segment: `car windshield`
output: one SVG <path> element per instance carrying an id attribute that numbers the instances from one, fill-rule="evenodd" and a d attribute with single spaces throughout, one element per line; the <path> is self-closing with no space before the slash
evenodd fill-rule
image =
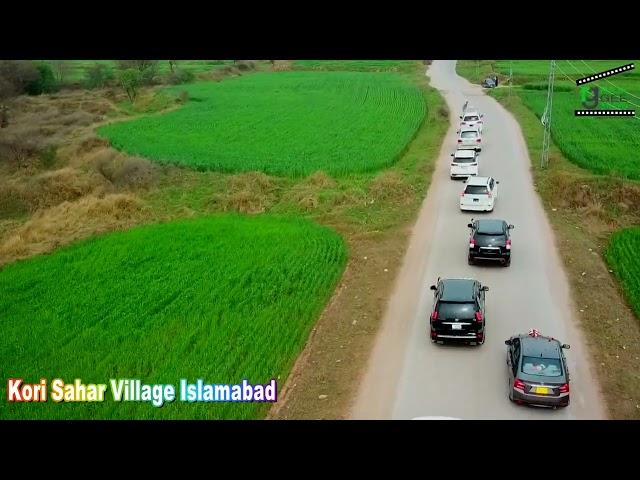
<path id="1" fill-rule="evenodd" d="M 470 131 L 465 131 L 461 132 L 461 138 L 474 138 L 477 136 L 477 132 L 472 130 L 468 130 Z"/>
<path id="2" fill-rule="evenodd" d="M 464 193 L 466 194 L 470 194 L 479 195 L 487 194 L 487 187 L 482 185 L 467 185 Z"/>
<path id="3" fill-rule="evenodd" d="M 558 377 L 562 375 L 562 371 L 560 361 L 559 359 L 544 358 L 538 357 L 532 357 L 524 356 L 522 364 L 522 372 L 529 375 L 532 375 L 548 377 Z"/>
<path id="4" fill-rule="evenodd" d="M 477 116 L 468 116 L 464 118 L 464 121 L 478 121 L 479 119 L 479 117 Z"/>
<path id="5" fill-rule="evenodd" d="M 475 314 L 475 307 L 474 303 L 465 303 L 443 302 L 438 305 L 438 317 L 441 319 L 473 319 Z"/>
<path id="6" fill-rule="evenodd" d="M 496 233 L 477 232 L 476 235 L 479 236 L 484 236 L 503 239 L 504 238 L 504 234 L 502 232 Z"/>
<path id="7" fill-rule="evenodd" d="M 454 160 L 455 163 L 471 163 L 475 162 L 475 159 L 472 157 L 455 157 Z"/>

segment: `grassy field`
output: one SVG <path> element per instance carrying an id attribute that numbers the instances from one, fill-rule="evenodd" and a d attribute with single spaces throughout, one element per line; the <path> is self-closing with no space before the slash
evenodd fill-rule
<path id="1" fill-rule="evenodd" d="M 547 168 L 540 168 L 543 130 L 535 102 L 526 86 L 543 82 L 541 64 L 549 62 L 513 61 L 513 69 L 525 67 L 526 79 L 515 75 L 512 95 L 503 87 L 491 90 L 490 94 L 514 115 L 520 124 L 531 158 L 535 184 L 555 233 L 556 240 L 571 286 L 576 315 L 585 334 L 594 363 L 611 418 L 618 419 L 640 419 L 640 378 L 636 372 L 640 371 L 640 322 L 621 294 L 621 290 L 630 291 L 630 287 L 619 282 L 618 278 L 626 282 L 629 275 L 618 271 L 619 265 L 611 261 L 611 252 L 627 242 L 630 234 L 619 237 L 617 232 L 640 224 L 640 181 L 613 175 L 615 168 L 609 168 L 610 173 L 594 173 L 594 160 L 580 168 L 580 158 L 566 156 L 567 136 L 572 137 L 567 125 L 574 119 L 574 129 L 580 129 L 583 120 L 599 121 L 592 131 L 580 130 L 590 154 L 600 162 L 617 160 L 603 148 L 617 133 L 622 124 L 608 119 L 574 118 L 572 111 L 579 107 L 579 97 L 576 92 L 570 119 L 561 92 L 554 95 L 554 124 L 565 127 L 560 133 L 556 130 L 550 148 L 550 161 Z M 458 72 L 473 82 L 476 72 L 476 61 L 458 61 Z M 482 75 L 498 70 L 495 61 L 481 61 L 479 69 Z M 603 69 L 630 62 L 614 61 L 598 68 Z M 627 147 L 624 158 L 630 157 L 634 149 Z M 560 67 L 568 73 L 566 62 L 559 62 Z M 626 162 L 617 162 L 615 167 L 619 169 Z M 560 83 L 571 88 L 570 80 Z M 634 306 L 631 296 L 627 295 L 630 305 Z M 626 261 L 626 272 L 632 264 Z M 609 241 L 616 238 L 614 248 Z M 631 80 L 629 90 L 635 86 Z"/>
<path id="2" fill-rule="evenodd" d="M 640 259 L 637 254 L 640 250 L 640 226 L 622 230 L 612 235 L 606 254 L 607 259 L 621 281 L 629 302 L 640 319 Z"/>
<path id="3" fill-rule="evenodd" d="M 575 117 L 574 110 L 581 108 L 579 89 L 573 81 L 591 74 L 633 62 L 621 60 L 602 61 L 558 60 L 557 65 L 553 107 L 552 136 L 562 153 L 572 162 L 595 173 L 618 176 L 631 179 L 640 180 L 640 164 L 633 153 L 640 149 L 640 118 L 613 118 Z M 479 61 L 481 78 L 492 70 L 508 76 L 510 65 L 513 69 L 514 83 L 513 90 L 540 119 L 546 104 L 546 85 L 549 69 L 549 61 L 503 61 Z M 623 108 L 640 110 L 640 71 L 633 71 L 594 82 L 606 94 L 622 95 L 626 102 L 604 102 L 597 108 Z M 476 61 L 465 61 L 458 71 L 472 80 L 476 79 Z M 494 95 L 505 95 L 504 89 L 499 89 Z"/>
<path id="4" fill-rule="evenodd" d="M 267 383 L 272 377 L 285 379 L 344 268 L 347 256 L 343 240 L 331 230 L 302 220 L 286 220 L 275 217 L 216 216 L 209 218 L 143 227 L 82 242 L 49 255 L 13 264 L 0 272 L 1 309 L 0 370 L 1 378 L 19 377 L 29 381 L 60 377 L 69 382 L 78 377 L 88 382 L 107 383 L 109 378 L 140 378 L 149 383 L 178 383 L 179 378 L 200 379 L 214 383 L 236 383 L 245 378 L 254 383 Z M 256 418 L 264 415 L 270 405 L 257 403 L 193 404 L 175 402 L 159 409 L 143 403 L 47 404 L 20 405 L 0 402 L 0 418 Z M 5 398 L 6 382 L 2 383 L 0 395 Z"/>
<path id="5" fill-rule="evenodd" d="M 426 108 L 422 93 L 409 79 L 394 73 L 327 72 L 283 72 L 279 73 L 259 73 L 218 83 L 203 82 L 180 87 L 173 91 L 186 90 L 189 94 L 188 105 L 169 113 L 105 126 L 99 129 L 100 135 L 108 138 L 113 146 L 130 154 L 139 155 L 163 163 L 172 163 L 202 170 L 214 170 L 227 172 L 256 170 L 274 174 L 298 176 L 321 170 L 331 175 L 339 175 L 376 170 L 393 164 L 413 137 L 425 116 Z"/>
<path id="6" fill-rule="evenodd" d="M 294 68 L 299 69 L 324 70 L 338 70 L 361 71 L 411 71 L 415 69 L 416 64 L 416 60 L 296 60 L 293 64 Z"/>

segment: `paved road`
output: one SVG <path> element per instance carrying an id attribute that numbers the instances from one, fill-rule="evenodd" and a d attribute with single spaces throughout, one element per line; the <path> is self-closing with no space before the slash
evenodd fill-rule
<path id="1" fill-rule="evenodd" d="M 455 61 L 434 61 L 428 72 L 432 85 L 440 90 L 449 105 L 452 123 L 440 154 L 430 189 L 415 225 L 407 252 L 352 413 L 352 418 L 380 418 L 409 419 L 421 416 L 445 416 L 467 419 L 605 419 L 604 404 L 587 360 L 585 343 L 573 317 L 568 282 L 555 246 L 553 233 L 533 185 L 528 154 L 518 123 L 502 106 L 455 73 Z M 480 158 L 480 174 L 492 176 L 501 181 L 494 211 L 484 217 L 502 218 L 515 225 L 512 235 L 513 249 L 511 267 L 467 265 L 468 235 L 467 223 L 474 214 L 459 211 L 459 194 L 464 186 L 462 182 L 449 180 L 450 153 L 455 149 L 455 137 L 462 106 L 466 99 L 484 113 L 484 146 Z M 507 397 L 506 347 L 503 340 L 516 333 L 524 333 L 532 327 L 572 345 L 566 353 L 572 377 L 570 407 L 556 411 L 513 405 Z M 480 348 L 433 345 L 428 338 L 428 317 L 434 299 L 429 287 L 439 277 L 473 277 L 488 285 L 486 315 L 487 340 Z"/>

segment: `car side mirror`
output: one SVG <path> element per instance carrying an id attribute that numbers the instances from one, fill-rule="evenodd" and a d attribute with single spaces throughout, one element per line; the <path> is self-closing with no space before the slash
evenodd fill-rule
<path id="1" fill-rule="evenodd" d="M 480 118 L 483 118 L 484 115 L 482 114 L 481 113 Z"/>
<path id="2" fill-rule="evenodd" d="M 464 117 L 461 115 L 458 117 L 461 119 Z"/>
<path id="3" fill-rule="evenodd" d="M 469 223 L 467 224 L 468 228 L 473 228 L 473 227 L 472 223 Z"/>
<path id="4" fill-rule="evenodd" d="M 488 286 L 484 286 L 480 289 L 483 291 L 489 291 L 489 287 Z"/>
<path id="5" fill-rule="evenodd" d="M 452 153 L 449 155 L 453 157 L 454 155 L 454 153 Z"/>
<path id="6" fill-rule="evenodd" d="M 431 290 L 435 291 L 437 289 L 435 285 L 431 285 L 430 288 Z"/>
<path id="7" fill-rule="evenodd" d="M 501 182 L 496 180 L 496 184 L 501 184 L 499 183 Z"/>
<path id="8" fill-rule="evenodd" d="M 505 345 L 511 345 L 512 343 L 513 342 L 509 339 L 508 339 L 506 340 L 505 341 Z"/>
<path id="9" fill-rule="evenodd" d="M 570 345 L 568 344 L 563 344 L 562 347 L 564 349 L 570 349 Z"/>
<path id="10" fill-rule="evenodd" d="M 514 229 L 515 228 L 514 225 L 510 224 L 508 226 L 509 229 Z"/>

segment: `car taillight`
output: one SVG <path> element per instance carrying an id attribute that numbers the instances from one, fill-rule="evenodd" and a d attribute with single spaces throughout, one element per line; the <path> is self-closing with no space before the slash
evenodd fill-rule
<path id="1" fill-rule="evenodd" d="M 488 198 L 492 198 L 492 193 L 489 192 L 487 195 L 488 195 Z"/>
<path id="2" fill-rule="evenodd" d="M 431 337 L 432 339 L 436 339 L 437 338 L 437 334 L 436 331 L 431 331 Z"/>
<path id="3" fill-rule="evenodd" d="M 506 249 L 509 250 L 511 249 L 511 242 L 510 240 L 506 240 Z"/>
<path id="4" fill-rule="evenodd" d="M 462 139 L 458 139 L 457 141 L 458 143 L 462 143 Z"/>
<path id="5" fill-rule="evenodd" d="M 483 321 L 483 317 L 481 312 L 476 312 L 475 315 L 475 319 L 477 322 L 481 322 Z"/>
<path id="6" fill-rule="evenodd" d="M 469 243 L 469 248 L 474 248 L 476 246 L 476 242 L 474 238 L 470 238 Z"/>
<path id="7" fill-rule="evenodd" d="M 525 387 L 525 386 L 524 382 L 519 379 L 514 379 L 513 386 L 514 388 L 519 389 L 524 391 Z"/>
<path id="8" fill-rule="evenodd" d="M 461 192 L 460 197 L 464 197 L 465 196 L 465 192 Z"/>
<path id="9" fill-rule="evenodd" d="M 477 138 L 476 141 L 478 143 L 482 142 L 481 141 L 481 138 Z"/>
<path id="10" fill-rule="evenodd" d="M 568 383 L 561 385 L 559 389 L 560 393 L 569 393 L 570 388 Z"/>
<path id="11" fill-rule="evenodd" d="M 431 318 L 433 320 L 437 320 L 438 318 L 438 311 L 436 310 L 432 313 Z"/>

